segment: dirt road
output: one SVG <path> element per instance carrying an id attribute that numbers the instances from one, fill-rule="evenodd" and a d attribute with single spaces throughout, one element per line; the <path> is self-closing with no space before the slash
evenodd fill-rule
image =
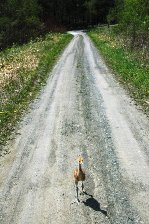
<path id="1" fill-rule="evenodd" d="M 88 224 L 92 223 L 107 224 L 130 224 L 137 223 L 149 224 L 149 141 L 148 137 L 149 125 L 147 118 L 137 109 L 124 90 L 116 81 L 113 76 L 108 70 L 99 54 L 86 35 L 81 32 L 74 32 L 75 36 L 69 45 L 65 50 L 49 77 L 47 84 L 36 101 L 32 104 L 28 114 L 24 118 L 20 125 L 16 139 L 7 146 L 9 154 L 0 158 L 1 165 L 0 180 L 0 191 L 1 195 L 0 202 L 0 224 Z M 77 203 L 76 194 L 73 177 L 73 171 L 77 164 L 77 158 L 80 153 L 84 158 L 84 168 L 86 171 L 85 189 L 88 194 L 80 195 L 80 203 Z"/>

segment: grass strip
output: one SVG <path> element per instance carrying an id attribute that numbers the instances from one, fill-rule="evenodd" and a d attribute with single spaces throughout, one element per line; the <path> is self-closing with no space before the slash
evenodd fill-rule
<path id="1" fill-rule="evenodd" d="M 99 49 L 105 60 L 109 66 L 113 71 L 118 78 L 120 82 L 122 82 L 126 86 L 130 93 L 139 105 L 143 106 L 144 109 L 147 114 L 149 113 L 149 64 L 146 63 L 146 61 L 139 60 L 139 58 L 136 58 L 136 54 L 128 49 L 126 49 L 121 43 L 123 42 L 118 40 L 111 32 L 107 31 L 108 28 L 98 28 L 92 30 L 88 32 L 88 34 L 95 44 L 98 50 Z"/>
<path id="2" fill-rule="evenodd" d="M 42 86 L 46 84 L 47 79 L 49 76 L 49 72 L 52 68 L 59 56 L 62 51 L 70 41 L 72 37 L 70 34 L 50 33 L 43 38 L 40 38 L 25 45 L 21 46 L 14 46 L 10 49 L 5 50 L 5 51 L 0 53 L 0 87 L 1 93 L 0 116 L 0 130 L 1 128 L 0 137 L 0 144 L 1 146 L 5 145 L 7 141 L 11 138 L 11 133 L 15 130 L 15 126 L 21 117 L 22 112 L 27 108 L 30 102 L 36 97 Z M 0 149 L 0 153 L 3 151 Z"/>

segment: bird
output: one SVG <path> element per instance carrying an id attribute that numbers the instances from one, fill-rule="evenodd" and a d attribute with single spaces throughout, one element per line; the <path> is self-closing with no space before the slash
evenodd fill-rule
<path id="1" fill-rule="evenodd" d="M 82 156 L 79 156 L 78 161 L 78 169 L 77 167 L 74 171 L 74 176 L 76 188 L 77 198 L 77 199 L 79 203 L 78 193 L 79 189 L 78 186 L 78 182 L 81 181 L 82 183 L 82 192 L 84 192 L 84 186 L 83 181 L 85 181 L 86 175 L 85 176 L 85 172 L 82 168 L 82 165 L 84 160 Z"/>

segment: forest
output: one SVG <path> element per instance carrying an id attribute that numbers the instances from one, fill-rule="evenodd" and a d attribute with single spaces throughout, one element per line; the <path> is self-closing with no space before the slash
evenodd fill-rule
<path id="1" fill-rule="evenodd" d="M 13 44 L 11 43 L 23 43 L 27 41 L 31 38 L 34 38 L 47 32 L 52 31 L 65 31 L 69 29 L 75 29 L 84 28 L 90 25 L 102 23 L 106 23 L 106 17 L 108 13 L 110 8 L 114 6 L 114 0 L 63 0 L 65 1 L 57 0 L 1 0 L 0 29 L 0 40 L 1 48 L 8 46 Z"/>
<path id="2" fill-rule="evenodd" d="M 2 49 L 12 45 L 16 43 L 24 43 L 31 39 L 33 39 L 44 34 L 48 32 L 55 31 L 61 32 L 72 29 L 84 29 L 90 27 L 94 25 L 107 24 L 112 24 L 119 23 L 119 31 L 124 33 L 128 35 L 131 39 L 132 47 L 135 42 L 139 40 L 139 44 L 145 45 L 147 41 L 149 32 L 149 0 L 62 0 L 64 1 L 56 0 L 1 0 L 0 25 L 0 48 Z"/>

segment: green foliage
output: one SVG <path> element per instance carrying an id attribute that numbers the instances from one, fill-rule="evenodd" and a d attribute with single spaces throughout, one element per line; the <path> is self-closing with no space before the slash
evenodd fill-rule
<path id="1" fill-rule="evenodd" d="M 58 0 L 1 0 L 0 25 L 0 48 L 3 49 L 10 46 L 14 43 L 24 43 L 36 37 L 41 35 L 46 32 L 56 31 L 60 31 L 64 32 L 66 29 L 70 29 L 86 27 L 90 25 L 106 22 L 106 16 L 109 10 L 109 8 L 113 6 L 114 0 L 62 0 L 64 1 Z"/>
<path id="2" fill-rule="evenodd" d="M 23 43 L 27 41 L 31 38 L 34 38 L 39 34 L 40 30 L 41 23 L 39 19 L 40 8 L 38 5 L 36 0 L 8 0 L 2 4 L 3 11 L 2 11 L 0 19 L 0 29 L 1 33 L 0 40 L 0 47 L 3 48 L 13 44 L 14 43 Z"/>
<path id="3" fill-rule="evenodd" d="M 106 22 L 106 16 L 108 13 L 109 9 L 113 6 L 114 0 L 62 0 L 64 1 L 58 0 L 1 0 L 0 7 L 0 50 L 4 49 L 13 45 L 13 43 L 18 44 L 26 43 L 31 39 L 33 39 L 50 31 L 57 32 L 61 31 L 62 32 L 66 31 L 67 29 L 82 28 L 92 25 Z"/>
<path id="4" fill-rule="evenodd" d="M 5 144 L 10 134 L 14 129 L 16 123 L 21 116 L 23 110 L 27 108 L 32 99 L 34 99 L 38 92 L 45 83 L 49 75 L 50 70 L 54 64 L 62 50 L 71 39 L 71 35 L 66 34 L 54 33 L 48 33 L 44 39 L 38 38 L 35 42 L 32 41 L 25 45 L 15 47 L 15 46 L 0 53 L 0 59 L 1 75 L 0 79 L 1 89 L 1 93 L 0 116 L 0 124 L 1 128 L 0 141 L 0 145 Z"/>
<path id="5" fill-rule="evenodd" d="M 84 4 L 85 4 L 86 8 L 86 13 L 89 18 L 88 23 L 89 21 L 90 25 L 101 23 L 106 23 L 106 17 L 110 8 L 113 6 L 114 2 L 115 1 L 107 0 L 86 0 Z"/>
<path id="6" fill-rule="evenodd" d="M 115 7 L 110 8 L 109 12 L 107 16 L 107 21 L 109 25 L 115 23 L 117 23 L 119 20 L 121 13 L 123 9 L 124 4 L 124 0 L 115 0 Z"/>
<path id="7" fill-rule="evenodd" d="M 118 41 L 118 40 L 114 35 L 107 31 L 107 28 L 99 28 L 101 29 L 97 29 L 90 32 L 89 35 L 94 42 L 97 47 L 103 55 L 110 67 L 119 78 L 121 82 L 125 84 L 128 88 L 130 92 L 134 97 L 137 101 L 143 105 L 146 111 L 148 111 L 149 110 L 148 103 L 145 103 L 148 101 L 149 97 L 149 83 L 148 68 L 148 64 L 144 61 L 139 58 L 140 57 L 137 58 L 133 53 L 126 49 L 122 43 Z"/>
<path id="8" fill-rule="evenodd" d="M 110 23 L 113 17 L 117 19 L 116 20 L 119 24 L 119 31 L 123 33 L 126 36 L 127 44 L 132 48 L 140 46 L 144 49 L 149 47 L 148 42 L 149 44 L 149 1 L 147 0 L 124 0 L 123 3 L 117 2 L 115 7 L 111 12 L 108 17 L 108 19 L 109 23 Z"/>

